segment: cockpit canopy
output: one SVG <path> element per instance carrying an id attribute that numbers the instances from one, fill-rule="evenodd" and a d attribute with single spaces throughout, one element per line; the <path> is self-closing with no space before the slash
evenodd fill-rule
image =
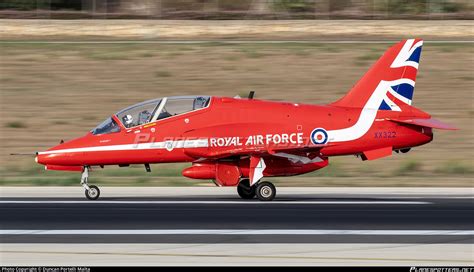
<path id="1" fill-rule="evenodd" d="M 179 96 L 175 97 L 168 97 L 149 100 L 126 108 L 115 114 L 125 128 L 130 128 L 163 119 L 182 114 L 207 107 L 210 101 L 210 96 Z M 109 118 L 92 131 L 93 135 L 113 133 L 121 131 L 118 125 L 112 118 Z"/>
<path id="2" fill-rule="evenodd" d="M 91 131 L 94 135 L 106 134 L 120 132 L 120 128 L 118 124 L 110 117 L 103 122 L 96 127 L 96 128 Z"/>

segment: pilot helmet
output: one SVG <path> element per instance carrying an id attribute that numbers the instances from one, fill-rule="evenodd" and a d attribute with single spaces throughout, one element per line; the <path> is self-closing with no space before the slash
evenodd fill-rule
<path id="1" fill-rule="evenodd" d="M 124 122 L 126 125 L 130 125 L 133 121 L 133 117 L 130 115 L 128 114 L 126 115 L 122 118 Z"/>

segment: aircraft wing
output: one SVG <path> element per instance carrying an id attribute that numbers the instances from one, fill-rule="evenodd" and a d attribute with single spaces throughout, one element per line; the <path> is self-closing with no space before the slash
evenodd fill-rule
<path id="1" fill-rule="evenodd" d="M 403 119 L 390 118 L 389 120 L 400 123 L 415 125 L 425 127 L 447 130 L 457 130 L 459 129 L 453 126 L 442 122 L 433 118 L 423 119 L 424 118 Z"/>
<path id="2" fill-rule="evenodd" d="M 272 156 L 278 153 L 285 153 L 299 155 L 312 152 L 319 152 L 323 147 L 327 147 L 333 144 L 325 144 L 321 145 L 317 145 L 298 147 L 271 147 L 263 148 L 259 147 L 251 148 L 247 147 L 243 147 L 228 149 L 214 149 L 212 150 L 207 148 L 205 149 L 187 149 L 183 152 L 192 157 L 198 158 L 215 159 L 219 159 L 236 156 L 241 156 L 245 155 L 262 157 L 263 156 Z"/>
<path id="3" fill-rule="evenodd" d="M 213 159 L 214 160 L 230 157 L 236 156 L 247 155 L 252 155 L 263 156 L 269 153 L 264 149 L 255 149 L 243 148 L 221 149 L 217 149 L 213 150 L 207 149 L 198 149 L 185 149 L 185 153 L 189 156 L 197 158 Z"/>
<path id="4" fill-rule="evenodd" d="M 296 153 L 300 153 L 317 152 L 323 148 L 329 146 L 333 146 L 334 144 L 329 143 L 327 144 L 323 144 L 307 146 L 299 147 L 281 147 L 269 148 L 267 152 L 271 155 L 282 152 L 283 153 L 289 153 L 291 154 Z"/>

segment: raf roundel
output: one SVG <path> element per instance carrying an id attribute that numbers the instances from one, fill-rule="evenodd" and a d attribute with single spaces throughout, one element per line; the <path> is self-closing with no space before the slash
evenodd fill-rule
<path id="1" fill-rule="evenodd" d="M 317 128 L 313 130 L 311 134 L 311 140 L 313 144 L 323 144 L 327 143 L 328 139 L 328 134 L 325 129 L 321 128 Z"/>

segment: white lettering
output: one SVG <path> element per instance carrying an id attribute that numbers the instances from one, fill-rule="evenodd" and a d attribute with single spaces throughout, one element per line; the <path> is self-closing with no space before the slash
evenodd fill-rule
<path id="1" fill-rule="evenodd" d="M 249 136 L 246 141 L 245 144 L 246 145 L 253 145 L 253 137 L 251 136 Z"/>
<path id="2" fill-rule="evenodd" d="M 299 133 L 297 134 L 298 140 L 298 144 L 303 144 L 303 133 Z"/>
<path id="3" fill-rule="evenodd" d="M 282 143 L 281 142 L 281 136 L 279 134 L 275 134 L 274 136 L 273 134 L 272 141 L 276 144 Z"/>
<path id="4" fill-rule="evenodd" d="M 264 139 L 263 135 L 257 135 L 257 138 L 256 145 L 263 145 L 263 137 Z"/>
<path id="5" fill-rule="evenodd" d="M 216 145 L 216 138 L 210 138 L 210 145 L 211 147 L 215 147 Z"/>
<path id="6" fill-rule="evenodd" d="M 220 148 L 221 147 L 225 145 L 225 140 L 222 138 L 218 138 L 217 140 L 217 144 Z"/>
<path id="7" fill-rule="evenodd" d="M 292 144 L 296 144 L 297 143 L 295 137 L 296 137 L 296 133 L 292 133 L 290 136 L 290 141 Z"/>
<path id="8" fill-rule="evenodd" d="M 267 134 L 266 137 L 266 144 L 268 145 L 269 144 L 271 140 L 272 134 Z"/>
<path id="9" fill-rule="evenodd" d="M 247 145 L 245 146 L 256 145 L 262 145 L 266 144 L 267 145 L 272 143 L 277 144 L 285 144 L 289 143 L 294 144 L 303 144 L 303 133 L 293 133 L 289 134 L 277 134 L 255 135 L 251 135 L 246 138 L 245 139 L 244 145 L 241 138 L 236 136 L 234 137 L 210 138 L 209 141 L 210 147 L 238 146 Z"/>

